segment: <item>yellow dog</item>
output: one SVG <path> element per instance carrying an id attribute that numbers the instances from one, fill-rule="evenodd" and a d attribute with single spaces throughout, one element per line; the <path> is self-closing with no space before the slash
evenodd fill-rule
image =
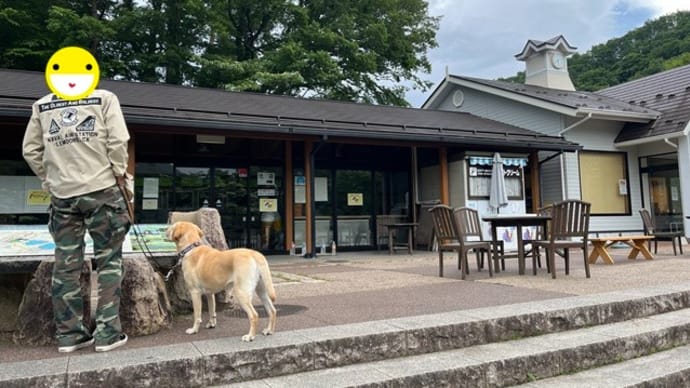
<path id="1" fill-rule="evenodd" d="M 252 304 L 254 291 L 259 296 L 268 314 L 269 321 L 263 335 L 274 334 L 277 314 L 273 303 L 276 297 L 271 275 L 266 258 L 260 253 L 254 250 L 242 248 L 220 251 L 202 243 L 203 231 L 196 225 L 189 222 L 179 221 L 168 227 L 166 234 L 168 239 L 175 242 L 180 257 L 185 283 L 192 299 L 194 326 L 186 330 L 187 335 L 197 333 L 202 322 L 202 294 L 206 294 L 209 310 L 209 321 L 206 328 L 216 327 L 215 293 L 226 289 L 233 282 L 233 293 L 237 302 L 248 316 L 250 325 L 249 334 L 242 336 L 242 341 L 254 341 L 259 318 Z"/>

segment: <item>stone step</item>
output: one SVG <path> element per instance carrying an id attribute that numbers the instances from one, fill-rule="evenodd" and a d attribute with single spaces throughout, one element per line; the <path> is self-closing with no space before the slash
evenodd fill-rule
<path id="1" fill-rule="evenodd" d="M 604 365 L 631 359 L 662 350 L 685 345 L 690 341 L 690 308 L 644 318 L 503 342 L 480 345 L 453 350 L 327 369 L 228 385 L 223 387 L 281 388 L 306 387 L 439 387 L 443 386 L 464 387 L 506 387 Z"/>
<path id="2" fill-rule="evenodd" d="M 599 388 L 626 387 L 690 387 L 690 346 L 687 345 L 614 364 L 588 370 L 573 374 L 544 379 L 519 386 L 525 388 L 567 388 L 578 387 Z"/>
<path id="3" fill-rule="evenodd" d="M 566 338 L 573 335 L 565 331 L 584 333 L 620 322 L 628 331 L 630 323 L 625 321 L 637 319 L 639 325 L 662 322 L 667 313 L 686 314 L 690 304 L 690 282 L 667 286 L 572 297 L 354 324 L 323 327 L 277 333 L 269 337 L 259 336 L 253 343 L 243 343 L 236 337 L 200 341 L 157 347 L 119 350 L 101 354 L 80 354 L 46 360 L 0 364 L 0 387 L 34 386 L 69 387 L 113 386 L 142 387 L 154 386 L 177 387 L 192 387 L 225 384 L 380 361 L 395 362 L 395 358 L 426 355 L 443 363 L 452 361 L 443 357 L 444 351 L 480 346 L 493 347 L 515 342 L 505 342 L 518 339 L 540 343 L 539 349 L 550 345 L 547 340 L 558 333 Z M 662 348 L 664 335 L 676 341 L 675 334 L 668 333 L 669 328 L 653 340 Z M 563 341 L 562 337 L 554 337 L 553 341 Z M 366 368 L 360 364 L 352 368 Z"/>

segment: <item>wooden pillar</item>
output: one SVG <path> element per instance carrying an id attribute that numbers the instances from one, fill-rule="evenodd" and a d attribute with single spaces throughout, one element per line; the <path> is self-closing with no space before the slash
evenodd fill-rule
<path id="1" fill-rule="evenodd" d="M 310 252 L 313 245 L 312 236 L 312 228 L 316 228 L 312 223 L 312 206 L 311 206 L 313 199 L 311 195 L 312 191 L 313 177 L 314 173 L 311 168 L 311 155 L 313 147 L 313 141 L 308 140 L 305 142 L 304 153 L 304 160 L 305 164 L 304 166 L 306 186 L 305 187 L 305 234 L 306 248 L 307 246 Z"/>
<path id="2" fill-rule="evenodd" d="M 450 205 L 449 196 L 449 174 L 448 161 L 447 148 L 442 146 L 439 150 L 440 181 L 440 200 L 442 204 Z"/>
<path id="3" fill-rule="evenodd" d="M 289 250 L 294 239 L 294 214 L 293 210 L 294 198 L 294 181 L 292 160 L 293 162 L 292 153 L 292 141 L 285 141 L 285 158 L 284 162 L 285 168 L 285 177 L 284 181 L 285 199 L 284 207 L 285 211 L 284 222 L 284 230 L 285 234 L 284 243 L 284 249 Z"/>
<path id="4" fill-rule="evenodd" d="M 538 209 L 542 206 L 541 201 L 540 192 L 541 194 L 540 185 L 540 173 L 538 155 L 538 151 L 534 151 L 529 154 L 528 162 L 530 170 L 530 182 L 532 198 L 532 206 L 533 212 L 537 212 Z"/>

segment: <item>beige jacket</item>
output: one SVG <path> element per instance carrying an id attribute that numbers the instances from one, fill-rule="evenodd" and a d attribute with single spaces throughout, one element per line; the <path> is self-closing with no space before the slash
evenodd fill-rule
<path id="1" fill-rule="evenodd" d="M 40 99 L 33 104 L 33 111 L 23 139 L 23 155 L 30 167 L 43 183 L 43 188 L 56 197 L 63 199 L 86 194 L 104 189 L 115 184 L 115 176 L 122 176 L 126 171 L 128 157 L 127 146 L 129 135 L 117 97 L 109 91 L 97 89 L 89 97 L 75 101 L 58 100 L 52 93 Z"/>

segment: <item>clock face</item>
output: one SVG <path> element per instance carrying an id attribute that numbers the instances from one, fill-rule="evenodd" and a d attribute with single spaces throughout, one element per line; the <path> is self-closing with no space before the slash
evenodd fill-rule
<path id="1" fill-rule="evenodd" d="M 564 65 L 564 58 L 562 54 L 558 53 L 554 53 L 551 58 L 552 65 L 556 68 L 559 69 L 563 67 Z"/>

